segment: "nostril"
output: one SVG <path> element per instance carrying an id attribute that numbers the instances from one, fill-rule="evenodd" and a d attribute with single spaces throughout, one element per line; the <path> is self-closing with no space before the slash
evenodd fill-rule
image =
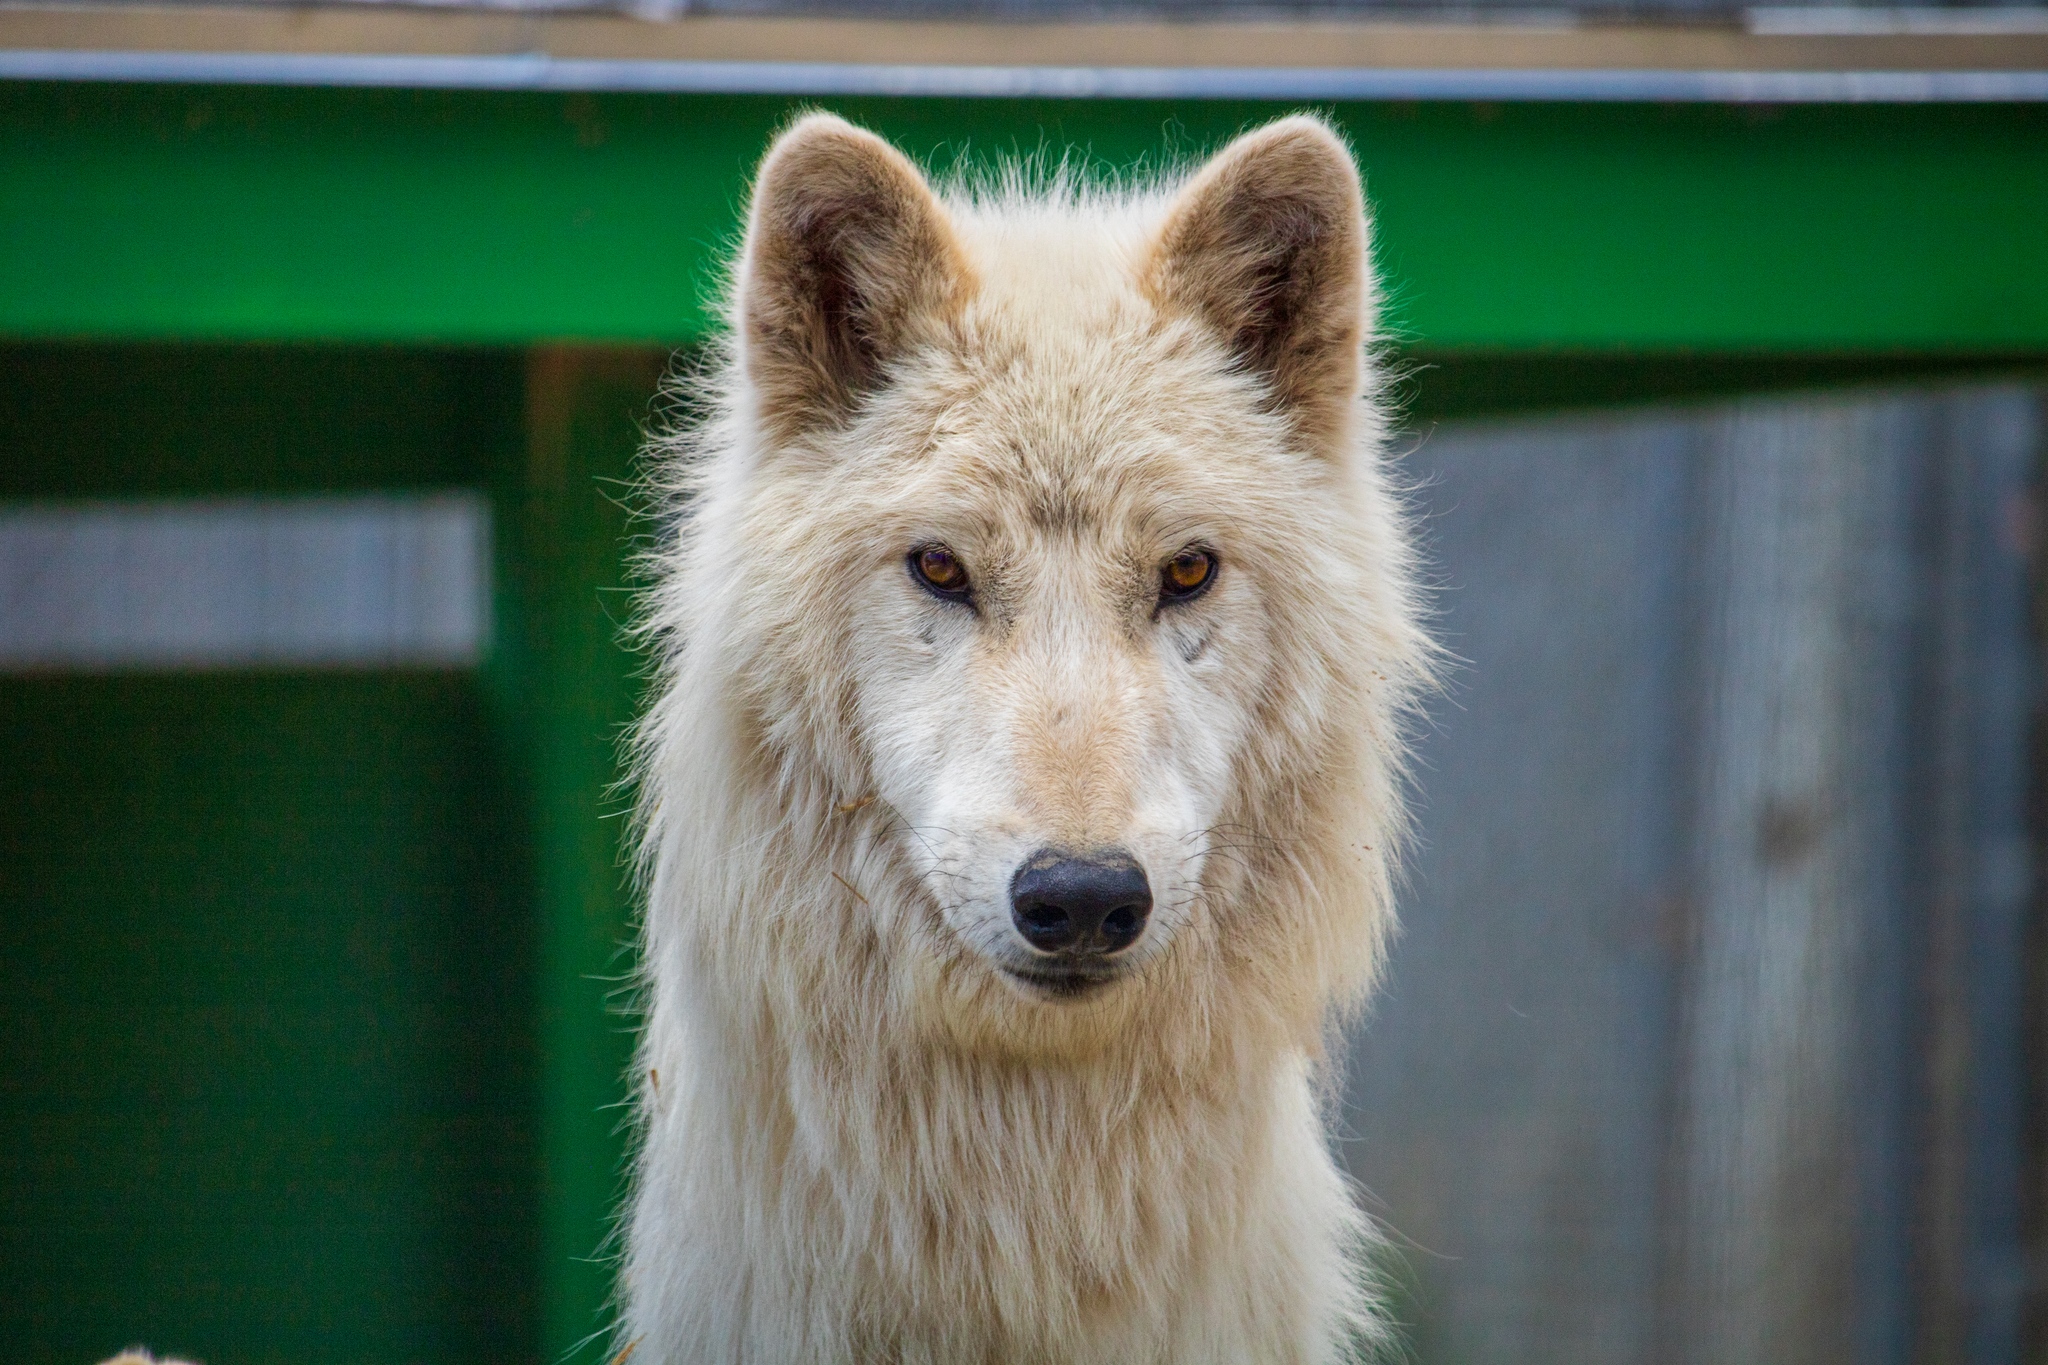
<path id="1" fill-rule="evenodd" d="M 1044 951 L 1055 951 L 1070 945 L 1077 936 L 1071 916 L 1061 907 L 1043 902 L 1032 902 L 1015 907 L 1014 916 L 1020 930 L 1032 945 Z"/>
<path id="2" fill-rule="evenodd" d="M 1088 855 L 1071 855 L 1047 849 L 1028 858 L 1012 880 L 1013 921 L 1020 935 L 1037 951 L 1072 955 L 1114 953 L 1130 946 L 1141 936 L 1153 901 L 1143 868 L 1121 849 Z"/>

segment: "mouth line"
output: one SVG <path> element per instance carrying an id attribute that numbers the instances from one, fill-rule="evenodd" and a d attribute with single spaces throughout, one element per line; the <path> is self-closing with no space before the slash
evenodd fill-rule
<path id="1" fill-rule="evenodd" d="M 1046 971 L 1004 966 L 999 969 L 1007 976 L 1037 991 L 1066 999 L 1078 999 L 1094 993 L 1114 983 L 1123 973 L 1117 972 L 1094 974 L 1077 971 Z"/>

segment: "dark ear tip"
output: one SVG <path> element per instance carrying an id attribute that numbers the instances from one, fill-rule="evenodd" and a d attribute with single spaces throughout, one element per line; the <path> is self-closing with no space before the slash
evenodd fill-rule
<path id="1" fill-rule="evenodd" d="M 765 154 L 756 183 L 756 197 L 794 196 L 797 200 L 837 197 L 863 184 L 891 184 L 918 179 L 916 171 L 904 157 L 879 136 L 828 113 L 816 112 L 801 117 L 777 137 Z"/>
<path id="2" fill-rule="evenodd" d="M 837 115 L 822 111 L 810 111 L 799 116 L 777 135 L 771 143 L 763 160 L 772 161 L 779 156 L 802 151 L 833 143 L 878 143 L 881 139 Z"/>
<path id="3" fill-rule="evenodd" d="M 824 110 L 812 109 L 799 112 L 775 140 L 781 142 L 795 138 L 814 135 L 828 130 L 852 132 L 858 132 L 858 127 L 839 115 Z"/>
<path id="4" fill-rule="evenodd" d="M 1309 114 L 1296 114 L 1277 120 L 1240 137 L 1221 154 L 1243 170 L 1299 192 L 1336 191 L 1345 197 L 1355 197 L 1362 181 L 1349 143 L 1329 122 Z"/>
<path id="5" fill-rule="evenodd" d="M 1316 114 L 1303 112 L 1280 117 L 1244 135 L 1244 141 L 1298 142 L 1348 157 L 1350 153 L 1348 141 L 1329 121 Z"/>
<path id="6" fill-rule="evenodd" d="M 767 184 L 813 161 L 822 154 L 827 155 L 856 141 L 860 130 L 834 115 L 814 112 L 799 118 L 773 139 L 761 160 L 758 180 Z"/>
<path id="7" fill-rule="evenodd" d="M 923 174 L 911 159 L 878 135 L 830 114 L 814 113 L 795 121 L 769 148 L 753 187 L 750 232 L 808 234 L 819 226 L 852 221 L 893 219 L 906 224 L 919 217 L 942 224 L 947 216 Z"/>

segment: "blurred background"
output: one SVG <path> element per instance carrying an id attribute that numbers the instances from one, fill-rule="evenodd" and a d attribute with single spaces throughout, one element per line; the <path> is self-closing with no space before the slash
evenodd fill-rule
<path id="1" fill-rule="evenodd" d="M 1457 671 L 1422 740 L 1421 823 L 1390 986 L 1352 1045 L 1340 1119 L 1344 1157 L 1389 1231 L 1394 1307 L 1419 1365 L 2048 1363 L 2045 942 L 2040 886 L 2039 496 L 2048 380 L 2048 11 L 2010 6 L 1755 8 L 1682 0 L 1603 4 L 1012 0 L 293 6 L 10 3 L 0 7 L 0 1354 L 23 1365 L 79 1365 L 138 1341 L 215 1365 L 599 1361 L 632 1015 L 616 738 L 638 703 L 641 663 L 624 650 L 634 460 L 665 366 L 700 342 L 751 164 L 794 108 L 827 105 L 941 167 L 1063 147 L 1104 170 L 1186 158 L 1288 108 L 1321 107 L 1354 139 L 1373 203 L 1406 457 Z"/>

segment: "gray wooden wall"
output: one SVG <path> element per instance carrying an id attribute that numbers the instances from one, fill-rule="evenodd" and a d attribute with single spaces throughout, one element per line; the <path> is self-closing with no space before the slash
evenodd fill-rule
<path id="1" fill-rule="evenodd" d="M 2043 422 L 2036 392 L 2013 385 L 1760 399 L 1712 407 L 1440 427 L 1420 434 L 1410 464 L 1433 543 L 1444 639 L 1465 660 L 1423 743 L 1421 827 L 1389 989 L 1355 1044 L 1344 1109 L 1345 1157 L 1394 1237 L 1401 1312 L 1424 1365 L 2017 1361 L 2027 1278 L 2021 1221 L 2025 933 L 2030 896 L 2026 749 L 2033 701 L 2028 606 L 2032 471 Z"/>

